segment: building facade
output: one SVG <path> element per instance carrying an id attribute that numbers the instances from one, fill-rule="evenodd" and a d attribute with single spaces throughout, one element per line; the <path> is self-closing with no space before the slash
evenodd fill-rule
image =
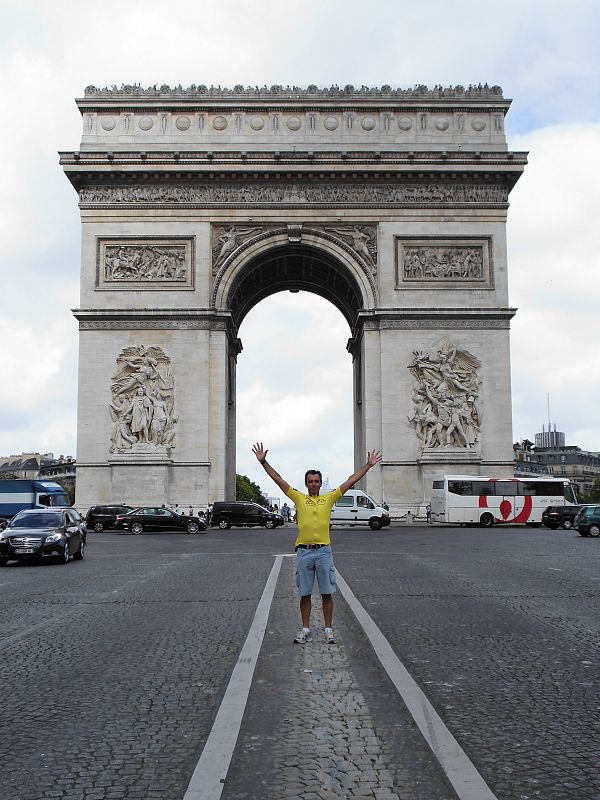
<path id="1" fill-rule="evenodd" d="M 450 472 L 513 474 L 509 329 L 514 310 L 509 307 L 505 232 L 509 193 L 525 167 L 525 154 L 508 151 L 503 121 L 510 104 L 499 87 L 458 87 L 429 89 L 281 87 L 186 88 L 124 86 L 105 89 L 90 86 L 77 102 L 84 124 L 79 150 L 61 153 L 61 164 L 78 195 L 82 224 L 80 327 L 78 437 L 78 505 L 115 501 L 202 504 L 235 496 L 236 364 L 242 350 L 240 328 L 250 308 L 277 291 L 311 291 L 331 301 L 347 319 L 354 376 L 354 463 L 364 463 L 367 448 L 384 450 L 382 469 L 368 472 L 365 489 L 397 510 L 417 507 L 427 500 L 432 478 Z"/>

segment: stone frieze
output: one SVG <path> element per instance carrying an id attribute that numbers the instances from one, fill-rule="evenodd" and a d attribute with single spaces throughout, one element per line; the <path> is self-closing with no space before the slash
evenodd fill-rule
<path id="1" fill-rule="evenodd" d="M 229 182 L 216 185 L 207 183 L 189 183 L 176 185 L 126 186 L 108 186 L 102 185 L 79 189 L 80 206 L 140 206 L 176 205 L 234 207 L 241 206 L 325 206 L 329 205 L 367 207 L 398 206 L 402 207 L 421 206 L 460 206 L 465 205 L 504 206 L 508 201 L 508 187 L 503 183 L 480 184 L 475 182 L 458 184 L 434 183 L 403 184 L 378 182 L 313 184 L 309 183 L 245 183 Z"/>
<path id="2" fill-rule="evenodd" d="M 113 239 L 99 237 L 97 241 L 97 288 L 110 289 L 178 289 L 193 288 L 193 238 L 160 239 L 151 237 L 146 239 L 135 238 Z"/>

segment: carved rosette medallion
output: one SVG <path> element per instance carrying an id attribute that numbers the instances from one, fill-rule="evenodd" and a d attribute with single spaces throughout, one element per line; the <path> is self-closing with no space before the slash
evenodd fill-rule
<path id="1" fill-rule="evenodd" d="M 444 338 L 430 350 L 413 351 L 413 358 L 408 367 L 416 382 L 413 397 L 413 413 L 409 420 L 424 451 L 459 449 L 463 451 L 476 448 L 480 437 L 481 416 L 477 405 L 481 384 L 478 373 L 481 363 L 476 357 Z"/>
<path id="2" fill-rule="evenodd" d="M 140 238 L 112 239 L 99 237 L 97 241 L 96 284 L 98 289 L 116 290 L 131 289 L 139 290 L 182 289 L 193 289 L 193 277 L 194 243 L 191 237 L 179 237 L 166 239 L 150 237 Z"/>
<path id="3" fill-rule="evenodd" d="M 139 345 L 125 348 L 117 358 L 117 369 L 111 384 L 111 399 L 109 410 L 112 421 L 110 444 L 110 453 L 136 454 L 140 452 L 160 454 L 175 446 L 175 429 L 178 418 L 174 410 L 174 380 L 171 370 L 171 362 L 160 347 Z"/>
<path id="4" fill-rule="evenodd" d="M 396 280 L 396 289 L 452 289 L 469 288 L 490 289 L 494 288 L 491 238 L 430 237 L 412 238 L 397 236 L 395 240 Z"/>

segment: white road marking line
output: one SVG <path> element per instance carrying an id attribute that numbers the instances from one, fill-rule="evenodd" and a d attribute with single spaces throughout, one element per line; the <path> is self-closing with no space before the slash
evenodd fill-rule
<path id="1" fill-rule="evenodd" d="M 267 624 L 270 609 L 282 563 L 283 556 L 277 555 L 255 613 L 253 621 L 224 695 L 212 728 L 185 794 L 183 800 L 220 800 L 224 784 L 240 729 L 255 669 Z"/>
<path id="2" fill-rule="evenodd" d="M 390 644 L 376 624 L 358 600 L 342 576 L 337 571 L 337 583 L 344 597 L 371 643 L 377 656 L 399 693 L 422 734 L 430 747 L 455 790 L 460 800 L 498 800 L 437 713 L 427 698 L 394 652 Z"/>

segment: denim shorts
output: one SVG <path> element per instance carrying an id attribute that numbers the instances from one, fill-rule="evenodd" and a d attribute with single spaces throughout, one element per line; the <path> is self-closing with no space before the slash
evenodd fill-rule
<path id="1" fill-rule="evenodd" d="M 317 549 L 297 549 L 296 583 L 301 597 L 312 594 L 315 576 L 316 576 L 320 593 L 325 595 L 336 593 L 336 578 L 331 547 L 327 545 Z"/>

